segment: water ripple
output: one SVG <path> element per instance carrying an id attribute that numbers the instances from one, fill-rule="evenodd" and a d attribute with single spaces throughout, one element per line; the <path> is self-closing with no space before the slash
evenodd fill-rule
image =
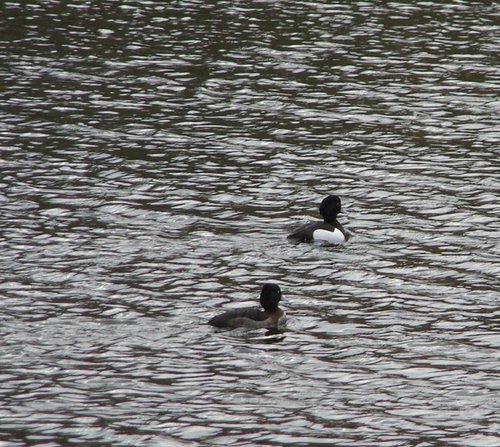
<path id="1" fill-rule="evenodd" d="M 2 346 L 0 436 L 6 446 L 89 444 L 193 446 L 197 445 L 482 446 L 498 445 L 499 252 L 498 221 L 499 162 L 498 39 L 495 8 L 489 2 L 393 4 L 322 2 L 179 2 L 170 4 L 101 2 L 99 9 L 83 4 L 26 4 L 13 0 L 2 5 L 0 143 L 0 280 Z M 216 332 L 204 322 L 222 308 L 256 304 L 261 283 L 269 281 L 280 283 L 289 326 L 281 333 L 237 330 Z M 318 216 L 317 205 L 326 194 L 337 192 L 350 213 L 339 217 L 353 237 L 341 247 L 287 243 L 285 235 L 295 227 Z"/>

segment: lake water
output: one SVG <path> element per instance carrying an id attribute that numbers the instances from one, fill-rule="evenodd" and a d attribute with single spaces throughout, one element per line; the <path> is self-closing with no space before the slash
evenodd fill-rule
<path id="1" fill-rule="evenodd" d="M 174 1 L 28 2 L 13 0 L 0 5 L 0 335 L 0 447 L 135 446 L 302 446 L 383 447 L 500 446 L 500 83 L 498 5 L 491 1 L 452 2 Z M 213 330 L 205 321 L 223 309 L 255 304 L 263 282 L 279 283 L 289 324 L 283 332 Z M 317 218 L 319 201 L 332 192 L 340 195 L 348 213 L 339 219 L 354 236 L 341 247 L 289 243 L 285 236 L 301 223 Z"/>

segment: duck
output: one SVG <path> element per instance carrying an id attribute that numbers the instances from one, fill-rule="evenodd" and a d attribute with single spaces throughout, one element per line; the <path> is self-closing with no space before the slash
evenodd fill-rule
<path id="1" fill-rule="evenodd" d="M 286 238 L 298 242 L 304 242 L 323 241 L 332 244 L 340 244 L 344 242 L 349 238 L 348 234 L 341 224 L 337 221 L 337 216 L 342 210 L 340 197 L 336 195 L 329 195 L 323 199 L 319 207 L 319 211 L 324 220 L 306 224 L 300 227 Z"/>
<path id="2" fill-rule="evenodd" d="M 215 316 L 209 320 L 208 324 L 218 328 L 247 328 L 256 329 L 261 328 L 272 329 L 276 329 L 284 323 L 286 319 L 286 315 L 284 310 L 280 309 L 278 305 L 282 297 L 281 288 L 276 284 L 268 283 L 263 285 L 260 296 L 260 304 L 263 309 L 256 307 L 250 307 L 231 310 Z"/>

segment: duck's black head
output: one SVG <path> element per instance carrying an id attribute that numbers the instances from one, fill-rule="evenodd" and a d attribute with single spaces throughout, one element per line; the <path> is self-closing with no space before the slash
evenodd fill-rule
<path id="1" fill-rule="evenodd" d="M 269 283 L 263 286 L 260 297 L 260 303 L 266 312 L 271 313 L 275 312 L 278 308 L 278 305 L 281 299 L 281 291 L 279 286 L 275 284 Z"/>
<path id="2" fill-rule="evenodd" d="M 321 215 L 324 219 L 324 221 L 328 223 L 332 223 L 336 220 L 337 216 L 341 211 L 341 202 L 340 198 L 336 195 L 328 195 L 321 203 L 319 209 Z"/>

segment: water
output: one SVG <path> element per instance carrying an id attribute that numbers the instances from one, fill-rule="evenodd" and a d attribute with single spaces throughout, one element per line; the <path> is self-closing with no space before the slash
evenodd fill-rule
<path id="1" fill-rule="evenodd" d="M 217 2 L 216 6 L 189 0 L 168 3 L 132 2 L 69 3 L 8 1 L 1 4 L 0 69 L 0 263 L 2 308 L 0 312 L 0 446 L 136 445 L 140 446 L 500 446 L 499 189 L 499 32 L 495 2 Z M 256 303 L 261 283 L 271 281 L 281 285 L 289 323 L 284 333 L 271 335 L 263 331 L 217 331 L 204 323 L 222 309 Z M 286 233 L 316 216 L 318 203 L 329 193 L 338 193 L 349 213 L 339 219 L 354 235 L 342 248 L 288 243 Z"/>

